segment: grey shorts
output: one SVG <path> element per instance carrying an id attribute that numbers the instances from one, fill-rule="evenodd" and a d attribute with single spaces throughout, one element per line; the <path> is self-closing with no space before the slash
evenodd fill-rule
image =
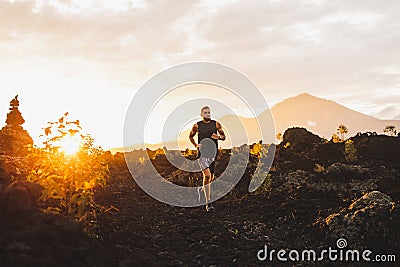
<path id="1" fill-rule="evenodd" d="M 215 158 L 200 157 L 198 160 L 200 166 L 202 171 L 203 170 L 209 168 L 211 173 L 214 173 L 215 169 Z"/>

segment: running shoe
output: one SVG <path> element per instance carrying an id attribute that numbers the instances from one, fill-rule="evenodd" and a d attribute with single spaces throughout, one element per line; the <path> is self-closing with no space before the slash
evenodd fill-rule
<path id="1" fill-rule="evenodd" d="M 209 204 L 207 204 L 206 207 L 206 211 L 208 212 L 214 210 L 214 208 L 211 203 Z"/>

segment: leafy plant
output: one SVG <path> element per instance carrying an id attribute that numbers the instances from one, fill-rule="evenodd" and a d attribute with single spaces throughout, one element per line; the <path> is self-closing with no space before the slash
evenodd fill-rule
<path id="1" fill-rule="evenodd" d="M 342 124 L 341 124 L 338 126 L 337 133 L 340 134 L 340 138 L 343 142 L 345 140 L 345 136 L 348 132 L 348 129 L 346 125 Z"/>
<path id="2" fill-rule="evenodd" d="M 389 136 L 394 136 L 398 133 L 397 132 L 395 128 L 395 125 L 388 125 L 384 127 L 386 128 L 382 131 L 385 131 L 383 132 L 389 134 Z"/>
<path id="3" fill-rule="evenodd" d="M 49 122 L 47 127 L 44 130 L 44 136 L 43 147 L 31 146 L 28 158 L 32 164 L 32 168 L 28 176 L 29 181 L 37 183 L 43 187 L 41 199 L 50 204 L 47 210 L 61 213 L 81 219 L 85 218 L 89 214 L 94 214 L 94 188 L 97 186 L 104 186 L 109 173 L 108 166 L 105 161 L 103 149 L 95 144 L 94 139 L 89 135 L 82 134 L 79 120 L 69 121 L 67 117 L 69 113 L 65 113 L 57 122 Z M 67 153 L 68 147 L 72 144 L 64 141 L 67 140 L 74 140 L 76 147 L 76 151 L 71 154 Z"/>
<path id="4" fill-rule="evenodd" d="M 342 140 L 339 136 L 338 134 L 334 133 L 333 132 L 332 137 L 331 139 L 333 143 L 341 143 L 342 141 Z"/>
<path id="5" fill-rule="evenodd" d="M 263 144 L 260 142 L 256 143 L 253 144 L 251 150 L 250 148 L 250 153 L 255 156 L 259 157 L 260 155 L 260 153 L 263 148 Z"/>
<path id="6" fill-rule="evenodd" d="M 347 162 L 352 163 L 356 161 L 357 159 L 357 151 L 354 145 L 354 142 L 350 139 L 345 142 L 345 157 Z"/>
<path id="7" fill-rule="evenodd" d="M 256 189 L 258 190 L 252 191 L 256 194 L 262 194 L 267 193 L 271 189 L 271 185 L 272 181 L 271 176 L 265 168 L 265 164 L 267 164 L 268 151 L 268 147 L 264 145 L 264 146 L 261 147 L 259 154 L 259 160 L 260 168 L 257 169 L 251 176 L 251 183 L 253 183 L 257 185 L 261 185 Z"/>
<path id="8" fill-rule="evenodd" d="M 283 141 L 283 136 L 282 132 L 280 132 L 276 134 L 276 139 L 279 141 Z"/>
<path id="9" fill-rule="evenodd" d="M 325 169 L 322 165 L 318 164 L 315 164 L 314 169 L 313 168 L 314 172 L 321 173 L 325 171 Z"/>

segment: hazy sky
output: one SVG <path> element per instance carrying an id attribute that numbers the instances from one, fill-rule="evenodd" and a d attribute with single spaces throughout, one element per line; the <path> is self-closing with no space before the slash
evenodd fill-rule
<path id="1" fill-rule="evenodd" d="M 213 61 L 233 67 L 252 79 L 260 88 L 271 106 L 284 99 L 305 92 L 336 101 L 348 107 L 364 113 L 388 119 L 400 116 L 400 19 L 400 1 L 173 1 L 0 1 L 0 119 L 3 126 L 9 101 L 18 92 L 21 102 L 21 110 L 26 120 L 25 126 L 35 140 L 47 121 L 55 120 L 68 110 L 73 118 L 79 118 L 84 128 L 93 135 L 99 144 L 105 147 L 121 146 L 123 122 L 128 105 L 140 86 L 153 75 L 171 66 L 190 61 Z M 165 112 L 177 105 L 172 101 L 163 101 Z M 229 103 L 230 97 L 224 95 L 222 101 Z"/>

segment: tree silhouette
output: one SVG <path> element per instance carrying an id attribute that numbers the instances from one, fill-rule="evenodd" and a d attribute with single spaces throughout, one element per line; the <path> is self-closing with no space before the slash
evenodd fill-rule
<path id="1" fill-rule="evenodd" d="M 383 131 L 385 132 L 383 133 L 387 133 L 391 136 L 395 136 L 397 133 L 396 128 L 395 130 L 395 125 L 387 125 Z"/>
<path id="2" fill-rule="evenodd" d="M 345 136 L 348 132 L 348 130 L 347 126 L 343 125 L 345 124 L 341 124 L 338 126 L 337 133 L 340 134 L 340 137 L 343 142 Z"/>

